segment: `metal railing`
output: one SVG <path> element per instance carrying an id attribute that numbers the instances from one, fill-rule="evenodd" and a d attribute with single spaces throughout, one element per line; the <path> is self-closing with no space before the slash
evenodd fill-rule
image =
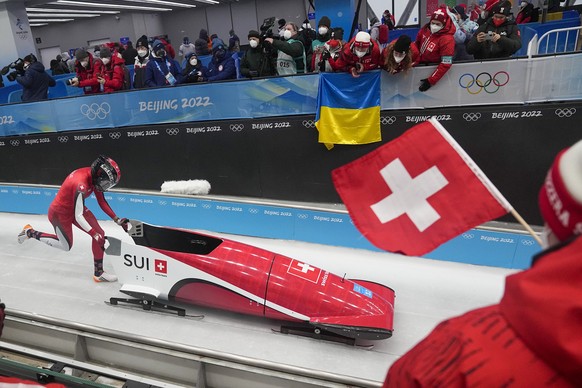
<path id="1" fill-rule="evenodd" d="M 542 54 L 561 53 L 578 51 L 578 42 L 582 26 L 563 28 L 548 31 L 538 38 L 538 34 L 535 34 L 528 44 L 527 56 L 530 58 L 535 55 Z M 565 39 L 562 41 L 559 40 L 560 34 L 565 34 Z M 572 42 L 571 38 L 571 33 L 575 38 Z M 553 41 L 553 45 L 549 44 Z"/>
<path id="2" fill-rule="evenodd" d="M 94 372 L 99 375 L 152 386 L 169 388 L 188 387 L 224 387 L 235 386 L 243 388 L 271 387 L 292 388 L 316 388 L 320 387 L 337 388 L 359 387 L 370 388 L 379 388 L 382 383 L 362 379 L 257 359 L 125 333 L 16 310 L 7 310 L 4 332 L 0 344 L 0 352 L 5 351 L 15 352 L 66 365 L 71 368 Z M 6 366 L 0 363 L 0 370 Z"/>

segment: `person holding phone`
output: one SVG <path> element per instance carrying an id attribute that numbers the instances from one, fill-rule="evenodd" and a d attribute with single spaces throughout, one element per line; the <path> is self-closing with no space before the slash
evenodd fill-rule
<path id="1" fill-rule="evenodd" d="M 521 48 L 522 44 L 519 29 L 513 18 L 510 18 L 512 4 L 508 1 L 500 1 L 491 10 L 492 16 L 485 21 L 477 30 L 473 36 L 466 44 L 467 53 L 473 55 L 475 59 L 506 58 L 511 56 Z"/>

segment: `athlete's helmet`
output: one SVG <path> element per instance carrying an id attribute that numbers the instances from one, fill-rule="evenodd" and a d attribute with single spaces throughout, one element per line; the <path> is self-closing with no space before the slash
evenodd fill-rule
<path id="1" fill-rule="evenodd" d="M 121 173 L 117 163 L 112 159 L 101 154 L 91 165 L 91 172 L 93 183 L 96 189 L 97 190 L 103 192 L 108 190 L 116 185 L 120 181 Z"/>

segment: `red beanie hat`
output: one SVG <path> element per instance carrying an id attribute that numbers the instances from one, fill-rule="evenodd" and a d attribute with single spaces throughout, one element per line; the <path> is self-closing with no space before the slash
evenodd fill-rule
<path id="1" fill-rule="evenodd" d="M 440 8 L 433 12 L 433 14 L 431 16 L 430 21 L 435 20 L 440 21 L 445 26 L 448 18 L 448 15 L 446 11 L 442 8 Z"/>
<path id="2" fill-rule="evenodd" d="M 542 216 L 545 222 L 560 241 L 564 241 L 573 236 L 582 234 L 582 139 L 572 146 L 560 152 L 557 156 L 547 175 L 539 194 L 539 205 Z"/>

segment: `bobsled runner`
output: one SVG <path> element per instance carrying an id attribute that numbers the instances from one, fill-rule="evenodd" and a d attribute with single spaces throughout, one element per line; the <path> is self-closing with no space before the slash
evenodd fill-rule
<path id="1" fill-rule="evenodd" d="M 152 225 L 135 220 L 130 220 L 129 233 L 135 245 L 110 237 L 106 253 L 122 285 L 120 291 L 134 298 L 135 304 L 176 310 L 169 302 L 183 303 L 222 309 L 234 312 L 264 317 L 289 322 L 290 326 L 282 328 L 281 332 L 321 338 L 322 334 L 347 339 L 381 340 L 391 337 L 393 328 L 395 292 L 389 287 L 369 281 L 346 279 L 302 261 L 239 242 L 196 232 Z M 111 298 L 113 303 L 133 301 L 117 298 Z"/>

